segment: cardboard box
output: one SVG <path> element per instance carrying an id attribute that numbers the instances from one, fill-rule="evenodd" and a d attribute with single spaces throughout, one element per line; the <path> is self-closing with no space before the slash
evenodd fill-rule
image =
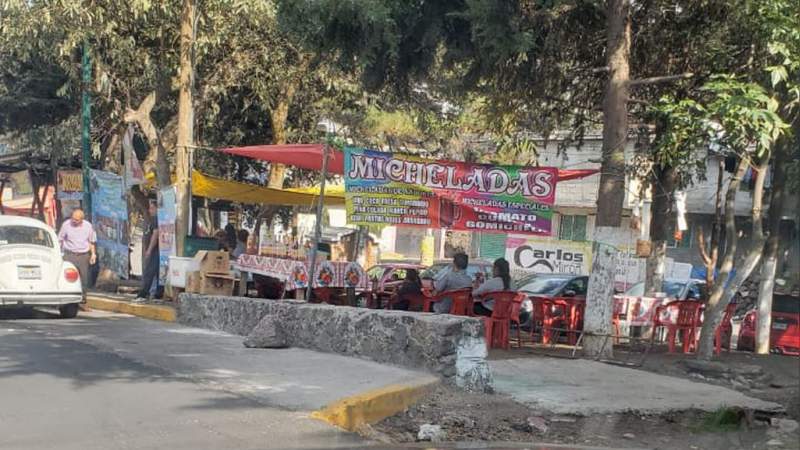
<path id="1" fill-rule="evenodd" d="M 229 275 L 219 276 L 211 274 L 201 274 L 200 293 L 207 295 L 213 295 L 232 296 L 234 292 L 235 277 Z"/>
<path id="2" fill-rule="evenodd" d="M 194 258 L 197 263 L 197 270 L 202 273 L 209 274 L 220 274 L 229 275 L 230 271 L 230 263 L 229 254 L 224 251 L 210 251 L 202 250 L 197 252 Z"/>
<path id="3" fill-rule="evenodd" d="M 201 275 L 199 271 L 190 271 L 192 272 L 187 272 L 186 281 L 185 291 L 188 293 L 200 293 L 200 289 Z"/>
<path id="4" fill-rule="evenodd" d="M 234 288 L 236 280 L 234 276 L 226 274 L 211 274 L 194 271 L 187 274 L 186 292 L 207 295 L 217 295 L 232 296 L 234 292 Z"/>

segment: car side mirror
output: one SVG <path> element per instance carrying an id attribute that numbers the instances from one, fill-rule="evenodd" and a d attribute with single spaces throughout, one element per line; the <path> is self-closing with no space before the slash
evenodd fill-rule
<path id="1" fill-rule="evenodd" d="M 566 290 L 563 292 L 563 296 L 566 297 L 574 297 L 576 296 L 576 292 L 573 290 Z"/>

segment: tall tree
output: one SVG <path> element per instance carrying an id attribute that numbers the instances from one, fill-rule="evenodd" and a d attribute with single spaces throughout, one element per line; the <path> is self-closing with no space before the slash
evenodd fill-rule
<path id="1" fill-rule="evenodd" d="M 617 250 L 611 243 L 615 242 L 620 230 L 625 194 L 625 148 L 628 141 L 628 104 L 630 72 L 631 29 L 630 0 L 608 0 L 606 13 L 607 21 L 606 51 L 608 72 L 603 105 L 603 147 L 600 184 L 598 194 L 596 224 L 594 239 L 592 270 L 590 275 L 586 303 L 586 309 L 584 351 L 591 355 L 606 357 L 613 353 L 613 348 L 603 336 L 610 334 L 613 308 L 614 280 L 616 272 Z"/>
<path id="2" fill-rule="evenodd" d="M 191 205 L 191 190 L 190 186 L 192 153 L 194 149 L 194 131 L 195 125 L 193 97 L 194 85 L 194 44 L 195 40 L 196 6 L 195 0 L 183 0 L 183 7 L 181 15 L 180 32 L 179 96 L 178 103 L 178 121 L 176 155 L 176 234 L 177 253 L 183 256 L 185 236 L 189 233 L 189 220 Z"/>

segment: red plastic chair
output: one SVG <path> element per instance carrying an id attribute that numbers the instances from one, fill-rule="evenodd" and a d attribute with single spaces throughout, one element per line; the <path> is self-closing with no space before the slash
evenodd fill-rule
<path id="1" fill-rule="evenodd" d="M 736 308 L 736 303 L 729 303 L 726 308 L 723 318 L 720 324 L 715 331 L 715 355 L 721 355 L 722 339 L 722 335 L 723 331 L 727 330 L 732 333 L 732 328 L 731 321 L 732 317 L 735 312 Z"/>
<path id="2" fill-rule="evenodd" d="M 426 301 L 428 297 L 421 293 L 419 294 L 409 294 L 405 296 L 405 299 L 408 300 L 408 311 L 416 311 L 420 312 L 424 310 L 424 306 Z M 395 304 L 399 302 L 400 298 L 396 295 L 392 295 L 387 302 L 385 308 L 390 310 L 394 308 Z"/>
<path id="3" fill-rule="evenodd" d="M 452 299 L 449 314 L 455 315 L 468 316 L 473 316 L 473 303 L 472 299 L 471 288 L 462 289 L 443 292 L 435 296 L 427 297 L 424 304 L 424 311 L 429 313 L 433 304 L 448 298 Z"/>
<path id="4" fill-rule="evenodd" d="M 620 324 L 623 317 L 627 317 L 628 307 L 629 309 L 628 299 L 623 297 L 614 297 L 614 306 L 612 318 L 612 325 L 615 336 L 614 338 L 615 344 L 619 344 L 620 342 L 621 327 Z"/>
<path id="5" fill-rule="evenodd" d="M 683 353 L 688 353 L 693 350 L 695 344 L 697 333 L 697 327 L 700 326 L 701 318 L 702 303 L 695 301 L 679 300 L 681 301 L 673 301 L 657 307 L 655 311 L 653 333 L 651 341 L 655 339 L 656 331 L 659 327 L 667 329 L 667 340 L 670 354 L 675 352 L 675 339 L 680 331 L 682 335 L 683 347 Z M 668 319 L 661 319 L 665 312 L 670 312 Z M 675 320 L 671 320 L 673 315 L 674 310 Z"/>
<path id="6" fill-rule="evenodd" d="M 485 333 L 488 348 L 496 348 L 509 349 L 510 345 L 509 335 L 510 333 L 510 324 L 513 310 L 513 306 L 516 300 L 516 292 L 498 292 L 485 294 L 488 298 L 490 295 L 494 302 L 492 312 L 492 317 L 484 317 Z"/>
<path id="7" fill-rule="evenodd" d="M 497 291 L 484 294 L 478 298 L 482 300 L 486 300 L 490 299 L 494 301 L 492 312 L 492 316 L 484 318 L 486 332 L 487 346 L 490 348 L 499 347 L 507 349 L 509 347 L 510 323 L 517 323 L 517 334 L 518 346 L 521 347 L 521 341 L 520 320 L 519 316 L 524 295 L 514 291 Z M 504 302 L 498 310 L 498 302 Z M 509 312 L 504 311 L 506 307 L 510 308 Z"/>
<path id="8" fill-rule="evenodd" d="M 570 345 L 576 345 L 581 330 L 582 332 L 583 324 L 583 320 L 585 313 L 585 301 L 569 297 L 556 299 L 556 300 L 564 306 L 564 312 L 566 327 L 568 330 L 568 341 Z"/>
<path id="9" fill-rule="evenodd" d="M 533 319 L 540 323 L 541 344 L 549 344 L 552 337 L 552 328 L 562 328 L 565 322 L 563 312 L 567 306 L 563 301 L 556 299 L 544 297 L 531 297 L 533 304 Z M 534 327 L 531 328 L 531 338 L 533 341 Z"/>

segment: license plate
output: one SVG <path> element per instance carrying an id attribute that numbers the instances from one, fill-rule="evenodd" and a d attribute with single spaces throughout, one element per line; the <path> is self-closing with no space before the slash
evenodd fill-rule
<path id="1" fill-rule="evenodd" d="M 788 327 L 788 325 L 784 323 L 773 323 L 772 326 L 773 329 L 780 330 L 786 330 Z"/>
<path id="2" fill-rule="evenodd" d="M 21 280 L 36 280 L 41 279 L 41 268 L 37 266 L 18 266 L 18 278 Z"/>

